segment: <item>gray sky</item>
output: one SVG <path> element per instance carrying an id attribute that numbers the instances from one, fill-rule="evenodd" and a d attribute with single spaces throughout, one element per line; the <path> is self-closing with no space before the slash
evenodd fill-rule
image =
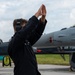
<path id="1" fill-rule="evenodd" d="M 28 19 L 36 13 L 36 12 L 43 3 L 46 7 L 47 9 L 47 14 L 46 18 L 48 22 L 45 29 L 44 33 L 48 33 L 60 30 L 61 29 L 67 27 L 67 28 L 75 24 L 75 0 L 0 0 L 0 37 L 4 42 L 9 40 L 13 34 L 14 32 L 13 33 L 13 28 L 12 24 L 14 19 L 19 18 L 23 18 Z"/>

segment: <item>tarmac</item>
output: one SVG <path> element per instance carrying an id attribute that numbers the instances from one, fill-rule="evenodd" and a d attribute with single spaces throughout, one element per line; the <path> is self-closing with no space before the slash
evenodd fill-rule
<path id="1" fill-rule="evenodd" d="M 42 75 L 75 75 L 75 72 L 69 71 L 69 67 L 71 66 L 67 66 L 57 65 L 51 65 L 45 64 L 47 65 L 39 64 L 38 65 L 39 70 L 41 74 Z M 0 75 L 15 75 L 13 73 L 13 69 L 14 67 L 13 62 L 11 67 L 7 66 L 2 67 L 2 63 L 0 63 Z"/>

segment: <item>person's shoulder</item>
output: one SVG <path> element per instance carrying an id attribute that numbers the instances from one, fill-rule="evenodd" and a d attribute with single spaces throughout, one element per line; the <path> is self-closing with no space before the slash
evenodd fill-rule
<path id="1" fill-rule="evenodd" d="M 14 35 L 10 37 L 12 38 L 9 39 L 9 43 L 14 37 Z"/>

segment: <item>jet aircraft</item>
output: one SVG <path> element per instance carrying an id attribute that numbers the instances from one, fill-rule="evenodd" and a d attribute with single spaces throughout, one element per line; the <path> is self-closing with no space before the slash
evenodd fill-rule
<path id="1" fill-rule="evenodd" d="M 11 60 L 9 56 L 8 55 L 8 50 L 7 52 L 9 42 L 3 42 L 0 38 L 0 57 L 1 55 L 3 60 L 2 63 L 3 68 L 5 66 L 9 66 L 7 65 L 11 66 Z"/>
<path id="2" fill-rule="evenodd" d="M 34 44 L 35 45 L 33 46 L 38 48 L 36 53 L 51 53 L 54 54 L 52 53 L 65 54 L 71 54 L 70 59 L 70 65 L 71 65 L 70 69 L 72 70 L 72 68 L 75 69 L 75 58 L 74 60 L 75 56 L 75 26 L 73 26 L 69 28 L 64 28 L 58 31 L 57 31 L 50 33 L 42 35 L 40 39 Z M 69 47 L 66 49 L 64 48 Z"/>

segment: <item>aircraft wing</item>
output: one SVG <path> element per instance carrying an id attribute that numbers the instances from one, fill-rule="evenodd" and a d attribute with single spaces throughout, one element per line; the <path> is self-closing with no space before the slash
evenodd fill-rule
<path id="1" fill-rule="evenodd" d="M 39 54 L 70 54 L 75 53 L 75 49 L 70 48 L 69 50 L 69 48 L 65 49 L 57 48 L 58 47 L 55 47 L 51 48 L 37 48 L 36 52 L 34 53 Z"/>

